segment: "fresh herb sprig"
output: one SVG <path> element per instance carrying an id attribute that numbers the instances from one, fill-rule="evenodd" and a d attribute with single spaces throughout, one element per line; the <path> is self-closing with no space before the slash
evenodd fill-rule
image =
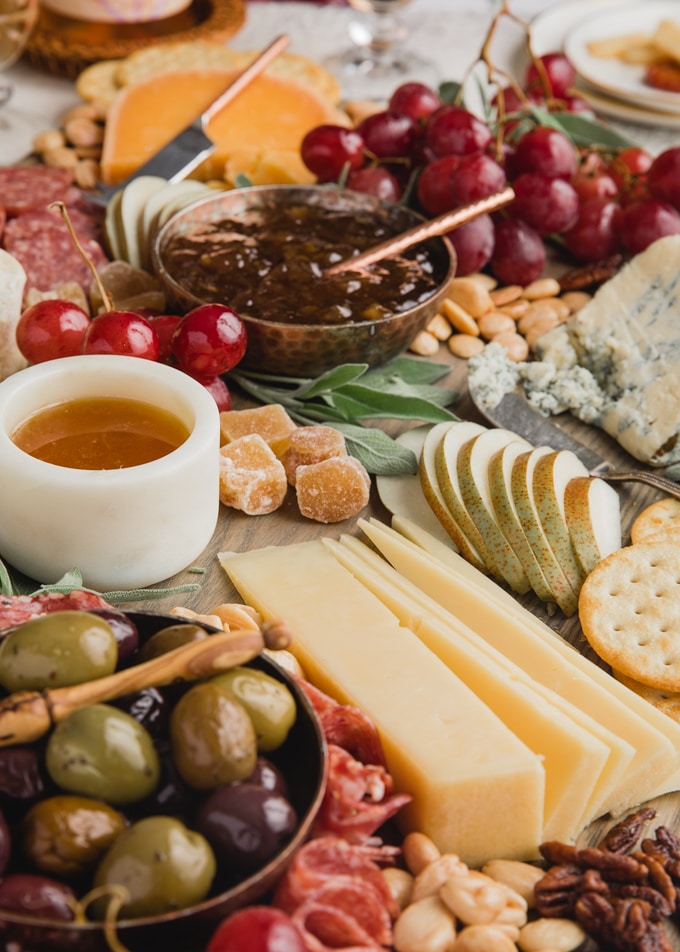
<path id="1" fill-rule="evenodd" d="M 459 396 L 459 391 L 437 384 L 452 369 L 448 365 L 402 356 L 380 367 L 371 368 L 365 363 L 342 364 L 314 378 L 292 378 L 239 369 L 229 374 L 229 381 L 238 385 L 245 393 L 263 404 L 280 403 L 294 420 L 302 425 L 321 424 L 333 426 L 343 433 L 350 453 L 361 461 L 370 473 L 377 475 L 396 475 L 417 472 L 417 460 L 414 453 L 401 445 L 381 429 L 368 425 L 371 421 L 392 419 L 423 423 L 435 423 L 459 419 L 448 408 Z"/>

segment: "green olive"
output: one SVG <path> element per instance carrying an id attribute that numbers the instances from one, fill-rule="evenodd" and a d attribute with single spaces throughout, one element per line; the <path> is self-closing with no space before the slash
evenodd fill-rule
<path id="1" fill-rule="evenodd" d="M 94 887 L 120 885 L 128 891 L 129 899 L 122 905 L 121 918 L 135 918 L 158 915 L 195 905 L 207 896 L 216 871 L 215 857 L 211 847 L 202 835 L 188 829 L 179 820 L 164 816 L 153 816 L 138 821 L 119 835 L 98 866 L 94 879 Z M 98 919 L 106 915 L 107 900 L 99 900 L 94 903 L 93 912 Z"/>
<path id="2" fill-rule="evenodd" d="M 246 710 L 239 702 L 211 681 L 196 684 L 184 694 L 173 708 L 170 719 L 170 733 L 172 754 L 175 766 L 186 783 L 195 789 L 208 790 L 233 781 L 244 780 L 251 775 L 256 765 L 257 745 L 254 727 Z"/>
<path id="3" fill-rule="evenodd" d="M 68 878 L 76 877 L 93 868 L 127 824 L 122 814 L 101 800 L 69 795 L 57 795 L 43 800 L 33 805 L 24 816 L 20 828 L 20 844 L 21 852 L 34 868 L 43 873 Z"/>
<path id="4" fill-rule="evenodd" d="M 286 685 L 266 673 L 253 668 L 239 666 L 215 677 L 210 680 L 235 697 L 247 710 L 255 728 L 258 750 L 262 752 L 270 752 L 282 745 L 295 721 L 297 711 L 294 697 Z"/>
<path id="5" fill-rule="evenodd" d="M 152 635 L 140 649 L 137 658 L 138 662 L 144 662 L 189 643 L 209 637 L 208 632 L 200 626 L 192 624 L 178 624 L 164 628 Z"/>
<path id="6" fill-rule="evenodd" d="M 153 792 L 159 780 L 160 772 L 160 761 L 149 733 L 140 723 L 127 713 L 106 704 L 93 704 L 75 710 L 55 727 L 47 742 L 45 757 L 46 768 L 54 783 L 64 790 L 100 799 L 114 805 L 125 805 L 142 799 Z"/>
<path id="7" fill-rule="evenodd" d="M 118 658 L 117 640 L 109 623 L 102 617 L 83 611 L 69 610 L 48 614 L 29 620 L 8 633 L 0 643 L 0 684 L 9 692 L 69 686 L 105 676 L 115 671 Z"/>

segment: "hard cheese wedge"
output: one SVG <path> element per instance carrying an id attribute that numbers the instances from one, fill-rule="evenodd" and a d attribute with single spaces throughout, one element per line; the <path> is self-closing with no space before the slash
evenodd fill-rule
<path id="1" fill-rule="evenodd" d="M 340 542 L 325 538 L 325 544 L 345 567 L 374 594 L 482 699 L 526 745 L 542 758 L 546 773 L 546 787 L 543 838 L 571 841 L 598 813 L 599 805 L 622 778 L 633 755 L 633 749 L 629 744 L 622 759 L 615 739 L 579 710 L 548 689 L 536 682 L 452 615 L 401 576 L 384 559 L 355 537 L 343 535 Z"/>
<path id="2" fill-rule="evenodd" d="M 117 184 L 137 169 L 208 107 L 236 74 L 213 68 L 196 69 L 164 73 L 124 87 L 115 98 L 108 113 L 101 159 L 102 180 L 106 184 Z M 211 119 L 206 132 L 216 144 L 216 150 L 200 169 L 200 178 L 223 178 L 227 159 L 238 153 L 240 165 L 245 164 L 244 154 L 249 151 L 255 158 L 272 151 L 289 154 L 293 174 L 291 179 L 303 183 L 314 180 L 299 158 L 299 147 L 306 132 L 320 124 L 340 121 L 339 111 L 315 92 L 291 80 L 265 74 L 258 77 L 230 103 Z"/>
<path id="3" fill-rule="evenodd" d="M 413 802 L 397 816 L 403 830 L 420 830 L 433 838 L 442 851 L 457 852 L 468 864 L 477 866 L 493 856 L 535 858 L 542 834 L 545 774 L 540 761 L 475 694 L 375 597 L 341 565 L 319 540 L 307 543 L 218 556 L 224 568 L 244 600 L 268 618 L 285 617 L 294 635 L 293 650 L 311 681 L 341 701 L 359 706 L 375 721 L 384 747 L 388 765 L 398 789 L 413 794 Z"/>
<path id="4" fill-rule="evenodd" d="M 605 671 L 577 651 L 507 593 L 455 553 L 421 531 L 418 544 L 411 543 L 404 535 L 375 520 L 359 522 L 370 539 L 398 571 L 467 624 L 535 679 L 559 693 L 634 747 L 636 752 L 622 785 L 612 796 L 611 812 L 616 813 L 666 792 L 680 789 L 680 726 L 617 682 Z"/>

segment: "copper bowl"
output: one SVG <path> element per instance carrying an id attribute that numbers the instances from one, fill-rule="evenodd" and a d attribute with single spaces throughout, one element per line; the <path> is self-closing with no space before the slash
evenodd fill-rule
<path id="1" fill-rule="evenodd" d="M 289 799 L 297 811 L 299 823 L 295 834 L 279 853 L 263 867 L 226 891 L 213 894 L 197 905 L 177 911 L 149 917 L 116 921 L 114 929 L 118 941 L 131 952 L 147 952 L 151 949 L 162 949 L 166 952 L 186 952 L 203 948 L 219 923 L 235 909 L 257 902 L 272 888 L 297 850 L 308 837 L 324 796 L 327 771 L 327 751 L 324 736 L 313 708 L 295 679 L 267 656 L 261 655 L 248 664 L 284 683 L 294 695 L 297 708 L 296 720 L 283 746 L 266 756 L 283 770 L 289 789 Z M 0 947 L 47 952 L 112 952 L 104 926 L 101 922 L 63 922 L 31 917 L 0 909 Z M 138 628 L 141 643 L 165 626 L 190 623 L 179 616 L 142 612 L 126 612 Z M 204 626 L 209 633 L 216 630 Z"/>
<path id="2" fill-rule="evenodd" d="M 444 236 L 427 239 L 418 249 L 425 252 L 433 273 L 434 287 L 430 296 L 416 305 L 373 320 L 342 323 L 295 323 L 265 319 L 257 314 L 238 311 L 245 323 L 248 335 L 247 352 L 241 364 L 244 368 L 273 374 L 296 377 L 316 376 L 342 363 L 365 363 L 371 366 L 382 364 L 404 351 L 438 311 L 456 267 L 455 251 Z M 399 234 L 423 221 L 420 215 L 407 207 L 386 202 L 365 194 L 332 186 L 253 186 L 219 193 L 191 204 L 174 215 L 156 235 L 152 250 L 153 265 L 173 305 L 183 312 L 208 300 L 189 290 L 173 275 L 167 252 L 169 243 L 174 237 L 188 235 L 206 225 L 227 218 L 241 220 L 267 209 L 285 209 L 286 205 L 308 203 L 332 213 L 370 213 L 390 236 Z M 224 277 L 221 303 L 229 305 L 229 282 Z M 415 248 L 407 256 L 415 254 Z"/>

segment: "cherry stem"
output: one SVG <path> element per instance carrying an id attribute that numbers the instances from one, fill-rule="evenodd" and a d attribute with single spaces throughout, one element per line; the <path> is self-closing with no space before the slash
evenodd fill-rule
<path id="1" fill-rule="evenodd" d="M 84 249 L 75 232 L 66 206 L 63 201 L 54 201 L 48 207 L 58 209 L 64 220 L 72 240 L 77 250 L 92 273 L 103 303 L 105 312 L 113 310 L 113 302 L 109 294 L 103 284 L 100 276 L 91 258 Z"/>

